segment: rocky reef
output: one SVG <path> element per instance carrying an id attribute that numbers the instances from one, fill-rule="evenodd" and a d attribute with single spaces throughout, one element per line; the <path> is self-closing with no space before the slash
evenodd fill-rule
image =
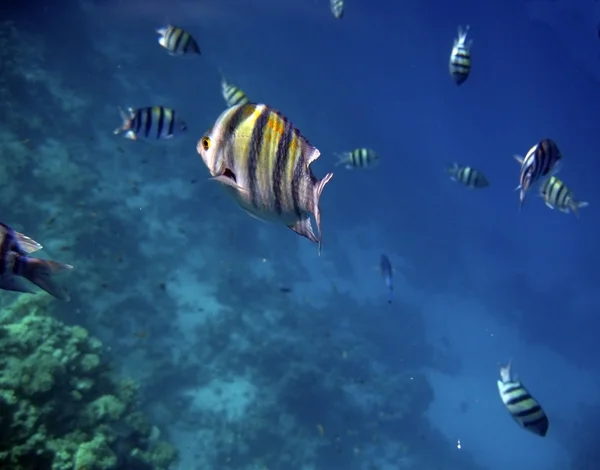
<path id="1" fill-rule="evenodd" d="M 150 423 L 138 407 L 136 382 L 125 379 L 117 379 L 102 357 L 102 343 L 83 328 L 76 326 L 68 326 L 49 315 L 53 300 L 44 294 L 19 296 L 15 302 L 0 310 L 0 468 L 15 470 L 93 470 L 114 469 L 159 470 L 168 468 L 176 459 L 176 449 L 169 443 L 160 439 L 160 431 Z"/>

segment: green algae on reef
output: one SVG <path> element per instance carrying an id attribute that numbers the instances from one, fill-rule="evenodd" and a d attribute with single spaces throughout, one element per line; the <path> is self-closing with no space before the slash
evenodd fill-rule
<path id="1" fill-rule="evenodd" d="M 137 407 L 137 384 L 130 380 L 118 380 L 111 376 L 102 360 L 102 343 L 89 335 L 84 328 L 66 325 L 49 315 L 53 300 L 44 294 L 19 296 L 15 302 L 0 310 L 0 468 L 15 470 L 85 470 L 124 469 L 133 466 L 137 469 L 166 470 L 176 460 L 176 451 L 170 443 L 152 438 L 155 429 Z"/>

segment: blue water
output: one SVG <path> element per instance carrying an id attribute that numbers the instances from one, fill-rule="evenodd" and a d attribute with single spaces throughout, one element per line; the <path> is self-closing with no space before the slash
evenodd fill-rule
<path id="1" fill-rule="evenodd" d="M 1 90 L 4 116 L 0 129 L 2 220 L 43 243 L 48 256 L 76 266 L 68 284 L 73 300 L 64 307 L 64 320 L 85 326 L 102 339 L 116 369 L 142 383 L 144 409 L 181 453 L 176 469 L 363 470 L 596 470 L 600 380 L 598 364 L 600 233 L 598 214 L 600 66 L 599 5 L 591 1 L 347 1 L 344 19 L 335 21 L 326 0 L 107 0 L 3 5 L 2 18 L 14 22 L 2 51 Z M 209 177 L 195 145 L 224 108 L 218 68 L 253 99 L 283 111 L 322 153 L 312 169 L 319 178 L 334 169 L 335 175 L 322 194 L 323 252 L 319 258 L 315 245 L 280 226 L 260 222 L 244 214 Z M 556 141 L 565 157 L 558 174 L 588 206 L 577 217 L 548 209 L 533 189 L 520 212 L 517 192 L 519 166 L 510 156 L 523 153 L 545 136 Z M 186 119 L 190 132 L 169 142 L 132 142 L 111 133 L 120 123 L 118 107 L 172 106 Z M 545 439 L 520 429 L 503 407 L 496 387 L 499 365 L 512 359 L 514 370 L 548 413 L 550 429 Z M 202 50 L 201 57 L 172 58 L 158 45 L 155 28 L 171 22 L 192 31 Z M 469 24 L 473 42 L 471 76 L 458 88 L 448 74 L 448 57 L 458 26 Z M 335 168 L 334 153 L 366 145 L 382 155 L 379 167 L 365 171 Z M 481 169 L 492 185 L 473 191 L 449 180 L 445 167 L 454 160 Z M 394 302 L 390 305 L 377 266 L 383 252 L 394 264 Z"/>

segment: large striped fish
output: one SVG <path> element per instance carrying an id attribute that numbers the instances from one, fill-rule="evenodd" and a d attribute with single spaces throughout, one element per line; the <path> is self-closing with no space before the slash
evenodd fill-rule
<path id="1" fill-rule="evenodd" d="M 463 84 L 467 79 L 471 70 L 471 53 L 472 41 L 467 41 L 467 36 L 469 29 L 469 25 L 463 31 L 462 27 L 458 27 L 458 37 L 454 40 L 449 61 L 449 71 L 451 76 L 456 84 L 459 85 Z"/>
<path id="2" fill-rule="evenodd" d="M 524 158 L 518 155 L 513 156 L 521 166 L 519 180 L 519 186 L 515 189 L 519 191 L 520 207 L 522 207 L 526 196 L 526 192 L 542 177 L 548 175 L 556 166 L 562 157 L 561 153 L 556 143 L 550 139 L 547 138 L 542 140 L 530 149 Z"/>
<path id="3" fill-rule="evenodd" d="M 187 124 L 176 114 L 175 110 L 161 106 L 154 106 L 135 109 L 129 107 L 127 111 L 120 110 L 123 123 L 119 128 L 115 129 L 114 134 L 125 133 L 125 137 L 129 139 L 136 140 L 141 137 L 148 139 L 169 139 L 179 133 L 187 130 Z"/>
<path id="4" fill-rule="evenodd" d="M 62 300 L 68 301 L 70 298 L 68 294 L 56 281 L 53 276 L 63 271 L 72 269 L 72 266 L 54 261 L 30 257 L 29 254 L 42 249 L 41 245 L 35 241 L 0 222 L 0 289 L 29 293 L 35 292 L 25 279 L 36 285 L 55 297 Z"/>
<path id="5" fill-rule="evenodd" d="M 500 373 L 501 379 L 497 383 L 501 399 L 515 421 L 525 429 L 533 433 L 541 436 L 545 436 L 548 430 L 549 424 L 548 418 L 538 402 L 531 395 L 519 381 L 511 376 L 511 363 L 509 362 L 507 366 L 500 368 Z"/>
<path id="6" fill-rule="evenodd" d="M 319 201 L 322 191 L 334 174 L 329 173 L 319 181 L 313 174 L 309 166 L 320 156 L 320 151 L 311 144 L 290 121 L 278 112 L 263 104 L 248 103 L 227 108 L 219 117 L 213 126 L 198 142 L 197 149 L 212 177 L 226 188 L 242 208 L 259 219 L 283 223 L 297 233 L 318 244 L 320 254 L 321 246 L 321 216 L 319 208 Z M 314 234 L 310 218 L 311 214 L 315 218 L 318 234 Z"/>
<path id="7" fill-rule="evenodd" d="M 200 49 L 197 43 L 191 34 L 181 28 L 169 24 L 168 26 L 159 28 L 155 31 L 160 35 L 158 41 L 161 46 L 168 50 L 169 54 L 174 56 L 195 55 L 200 55 Z"/>

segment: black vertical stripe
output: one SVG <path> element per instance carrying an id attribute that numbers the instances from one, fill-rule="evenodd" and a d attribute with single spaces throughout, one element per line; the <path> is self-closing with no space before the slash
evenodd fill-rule
<path id="1" fill-rule="evenodd" d="M 173 52 L 180 52 L 180 48 L 181 42 L 185 40 L 185 36 L 187 36 L 187 33 L 183 32 L 184 31 L 178 28 L 176 32 L 176 37 L 175 42 L 173 48 Z"/>
<path id="2" fill-rule="evenodd" d="M 144 109 L 144 136 L 147 137 L 151 134 L 150 133 L 152 125 L 152 120 L 153 108 L 148 107 Z"/>
<path id="3" fill-rule="evenodd" d="M 568 195 L 568 191 L 565 185 L 556 181 L 557 187 L 557 194 L 556 198 L 558 207 L 562 208 L 566 207 L 566 202 Z"/>
<path id="4" fill-rule="evenodd" d="M 133 121 L 131 125 L 132 129 L 136 134 L 139 133 L 141 126 L 142 115 L 142 111 L 138 110 L 136 110 L 134 114 Z"/>
<path id="5" fill-rule="evenodd" d="M 302 219 L 302 210 L 300 205 L 301 201 L 300 197 L 301 197 L 300 193 L 302 177 L 302 160 L 305 156 L 303 154 L 298 160 L 294 169 L 292 181 L 292 200 L 294 211 L 299 221 Z"/>
<path id="6" fill-rule="evenodd" d="M 283 211 L 282 204 L 282 199 L 283 185 L 287 184 L 286 179 L 287 177 L 286 170 L 290 156 L 290 144 L 293 138 L 293 129 L 290 122 L 284 119 L 285 124 L 283 133 L 278 144 L 275 163 L 272 176 L 271 174 L 273 192 L 274 196 L 275 210 L 278 215 L 281 215 Z"/>
<path id="7" fill-rule="evenodd" d="M 156 138 L 159 139 L 161 138 L 164 125 L 165 112 L 164 108 L 161 106 L 157 108 L 157 115 L 158 113 L 157 119 L 156 134 Z"/>
<path id="8" fill-rule="evenodd" d="M 258 207 L 259 196 L 258 169 L 258 162 L 265 143 L 265 137 L 266 127 L 269 119 L 270 111 L 267 109 L 263 109 L 254 123 L 251 136 L 248 159 L 247 162 L 248 168 L 248 172 L 247 176 L 248 180 L 248 188 L 251 200 L 252 207 Z"/>

